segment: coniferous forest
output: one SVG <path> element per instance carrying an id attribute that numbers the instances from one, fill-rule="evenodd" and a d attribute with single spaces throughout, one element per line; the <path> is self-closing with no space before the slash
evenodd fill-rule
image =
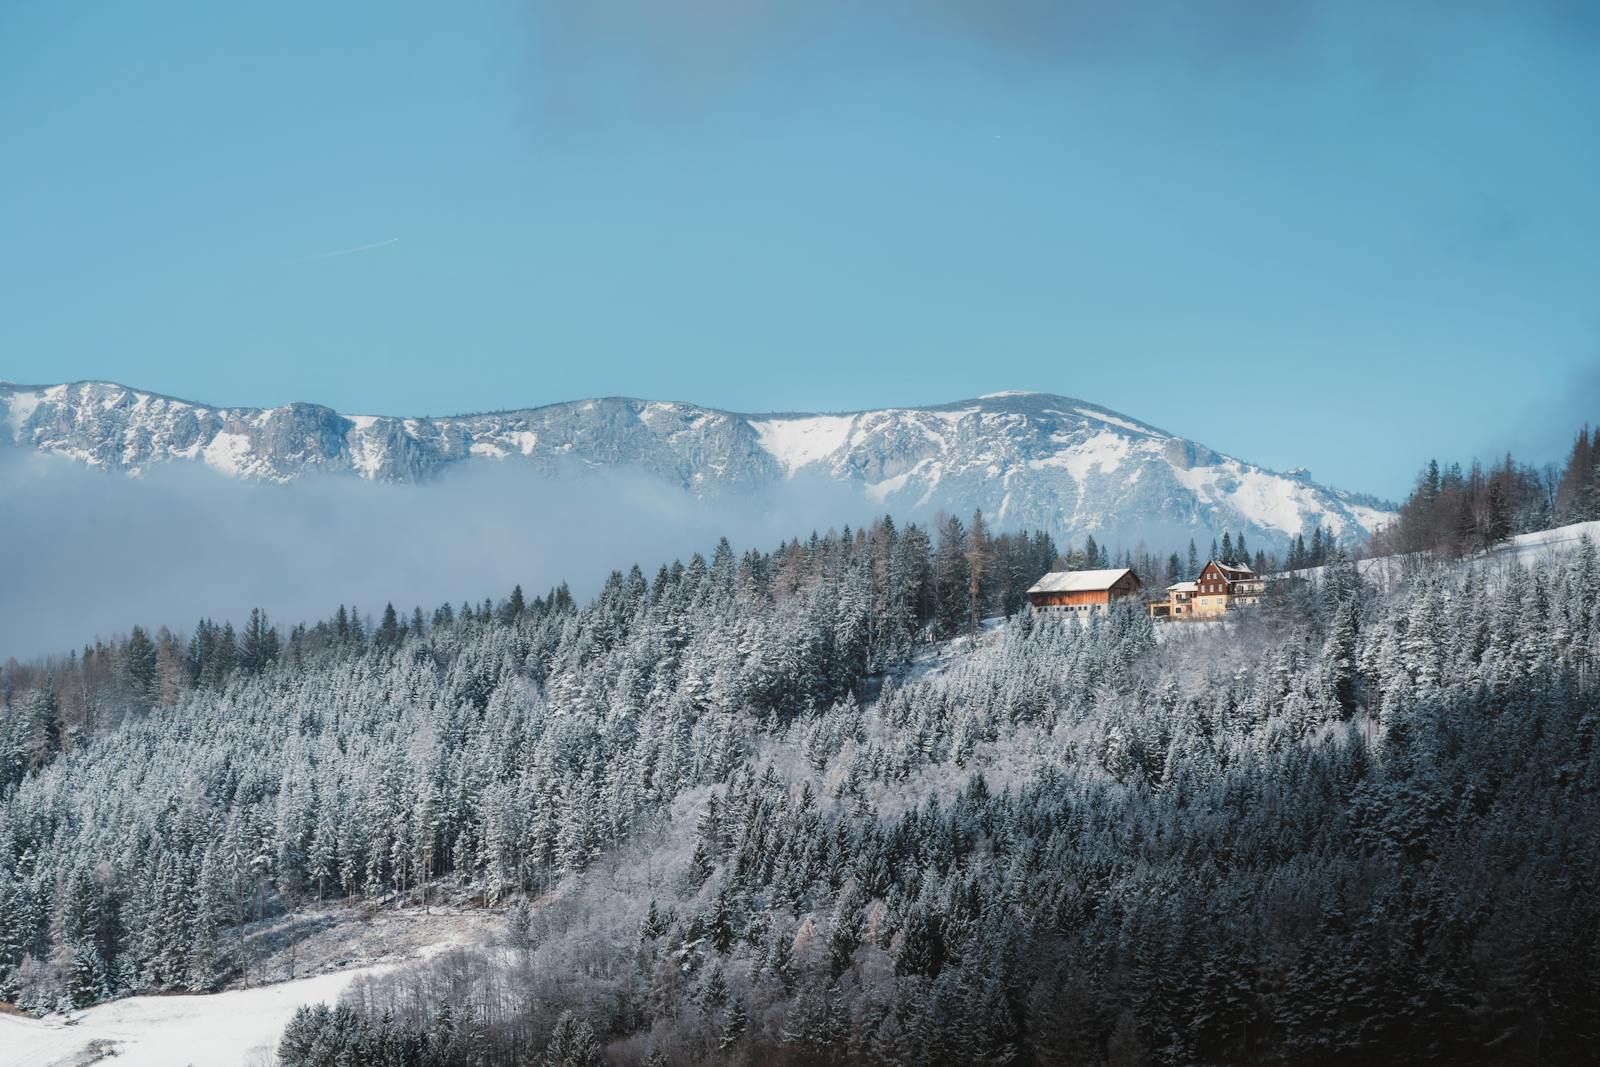
<path id="1" fill-rule="evenodd" d="M 1023 610 L 1022 590 L 1059 555 L 1044 535 L 988 535 L 981 517 L 928 532 L 889 521 L 739 556 L 728 544 L 654 574 L 616 573 L 582 606 L 565 591 L 364 619 L 354 610 L 281 634 L 258 612 L 237 629 L 204 621 L 186 639 L 136 630 L 121 642 L 6 672 L 0 822 L 0 995 L 41 1012 L 138 991 L 214 990 L 250 967 L 250 926 L 322 900 L 408 908 L 450 895 L 501 916 L 503 935 L 358 983 L 337 1008 L 305 1008 L 281 1038 L 281 1064 L 423 1065 L 781 1063 L 1588 1063 L 1600 1038 L 1599 748 L 1600 558 L 1592 544 L 1535 565 L 1421 558 L 1369 579 L 1335 549 L 1317 582 L 1275 581 L 1262 605 L 1223 626 L 1155 628 L 1135 603 L 1079 623 Z"/>

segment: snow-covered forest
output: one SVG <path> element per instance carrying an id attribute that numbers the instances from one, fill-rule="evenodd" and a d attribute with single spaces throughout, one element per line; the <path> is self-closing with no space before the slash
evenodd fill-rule
<path id="1" fill-rule="evenodd" d="M 741 557 L 728 545 L 654 576 L 615 573 L 589 605 L 552 595 L 384 617 L 369 633 L 352 612 L 281 636 L 259 616 L 237 635 L 205 624 L 186 642 L 128 638 L 92 669 L 76 658 L 8 674 L 0 835 L 0 993 L 42 1011 L 139 990 L 212 988 L 249 963 L 244 923 L 315 900 L 354 896 L 397 907 L 452 893 L 504 914 L 503 938 L 358 984 L 339 1009 L 306 1009 L 283 1036 L 282 1064 L 863 1063 L 1584 1062 L 1600 1036 L 1600 891 L 1595 888 L 1600 554 L 1589 544 L 1536 565 L 1416 559 L 1380 589 L 1335 553 L 1315 583 L 1275 582 L 1262 605 L 1220 624 L 1154 628 L 1134 604 L 1080 624 L 1021 612 L 1021 590 L 1057 557 L 1048 539 L 882 522 Z"/>

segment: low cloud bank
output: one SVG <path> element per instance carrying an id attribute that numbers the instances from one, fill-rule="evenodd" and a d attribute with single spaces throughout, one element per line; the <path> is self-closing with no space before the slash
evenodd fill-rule
<path id="1" fill-rule="evenodd" d="M 258 604 L 279 624 L 325 617 L 343 602 L 376 613 L 388 600 L 405 609 L 504 597 L 517 582 L 531 596 L 565 580 L 580 599 L 594 593 L 610 571 L 639 563 L 647 568 L 710 549 L 726 534 L 738 550 L 772 547 L 791 536 L 869 519 L 880 510 L 862 494 L 834 484 L 797 478 L 766 499 L 698 500 L 680 488 L 639 473 L 609 471 L 549 480 L 521 468 L 474 465 L 427 485 L 377 485 L 345 477 L 317 476 L 286 486 L 241 483 L 198 467 L 165 466 L 137 479 L 95 471 L 61 457 L 26 455 L 0 460 L 0 659 L 62 652 L 139 624 L 189 630 L 200 615 L 239 620 Z"/>

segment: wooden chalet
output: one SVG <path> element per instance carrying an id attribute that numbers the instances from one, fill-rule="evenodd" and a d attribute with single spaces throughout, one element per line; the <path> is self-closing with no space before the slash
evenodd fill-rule
<path id="1" fill-rule="evenodd" d="M 1196 619 L 1215 618 L 1224 614 L 1233 607 L 1252 605 L 1258 602 L 1264 591 L 1265 581 L 1249 567 L 1210 560 L 1195 581 L 1195 589 L 1192 597 L 1190 617 Z"/>
<path id="2" fill-rule="evenodd" d="M 1026 591 L 1030 604 L 1037 611 L 1061 611 L 1079 613 L 1105 611 L 1113 601 L 1138 596 L 1143 584 L 1130 568 L 1052 572 L 1046 574 Z"/>

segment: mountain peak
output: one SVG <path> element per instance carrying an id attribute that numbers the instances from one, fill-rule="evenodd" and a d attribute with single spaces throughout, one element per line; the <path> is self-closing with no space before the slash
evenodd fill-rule
<path id="1" fill-rule="evenodd" d="M 1257 543 L 1280 542 L 1320 525 L 1348 538 L 1360 538 L 1391 516 L 1371 500 L 1317 485 L 1305 471 L 1276 474 L 1101 406 L 1048 392 L 1006 391 L 944 404 L 835 413 L 738 413 L 684 402 L 612 397 L 441 418 L 343 414 L 321 405 L 297 402 L 271 408 L 219 408 L 100 380 L 44 386 L 0 385 L 0 444 L 59 454 L 105 470 L 138 475 L 160 464 L 190 462 L 238 478 L 288 483 L 315 471 L 386 482 L 424 482 L 454 468 L 483 463 L 514 463 L 543 478 L 612 468 L 643 472 L 703 497 L 770 494 L 801 474 L 856 489 L 876 507 L 910 517 L 981 509 L 999 524 L 1045 528 L 1056 535 L 1170 543 L 1243 529 Z"/>

